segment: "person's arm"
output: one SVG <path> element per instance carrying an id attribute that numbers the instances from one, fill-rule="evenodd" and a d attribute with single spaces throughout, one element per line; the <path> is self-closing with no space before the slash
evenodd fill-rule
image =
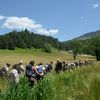
<path id="1" fill-rule="evenodd" d="M 36 67 L 35 70 L 35 71 L 38 75 L 43 76 L 44 75 L 42 71 L 41 75 L 38 71 Z"/>
<path id="2" fill-rule="evenodd" d="M 24 70 L 24 66 L 22 64 L 20 67 L 23 72 Z"/>
<path id="3" fill-rule="evenodd" d="M 38 70 L 36 69 L 38 68 L 35 68 L 35 72 L 38 74 L 39 74 Z"/>

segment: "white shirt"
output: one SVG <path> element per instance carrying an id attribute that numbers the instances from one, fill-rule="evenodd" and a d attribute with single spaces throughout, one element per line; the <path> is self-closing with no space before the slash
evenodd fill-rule
<path id="1" fill-rule="evenodd" d="M 24 70 L 24 66 L 22 65 L 20 65 L 20 67 L 23 71 Z"/>
<path id="2" fill-rule="evenodd" d="M 15 82 L 18 83 L 19 82 L 19 78 L 20 78 L 17 70 L 16 69 L 12 69 L 10 73 L 12 73 L 13 74 L 15 78 Z"/>
<path id="3" fill-rule="evenodd" d="M 4 67 L 7 72 L 9 71 L 9 68 L 5 65 Z"/>

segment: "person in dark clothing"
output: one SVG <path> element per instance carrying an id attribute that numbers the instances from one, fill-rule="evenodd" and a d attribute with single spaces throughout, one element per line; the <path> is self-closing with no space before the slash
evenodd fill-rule
<path id="1" fill-rule="evenodd" d="M 62 70 L 62 64 L 58 58 L 57 61 L 55 68 L 56 73 L 58 73 L 59 74 Z"/>
<path id="2" fill-rule="evenodd" d="M 63 73 L 66 69 L 66 64 L 64 60 L 62 63 Z"/>
<path id="3" fill-rule="evenodd" d="M 36 71 L 34 65 L 35 63 L 32 59 L 30 62 L 26 67 L 26 76 L 29 82 L 29 85 L 32 86 L 37 83 L 36 78 Z"/>
<path id="4" fill-rule="evenodd" d="M 53 62 L 51 61 L 49 65 L 50 71 L 50 73 L 53 69 Z"/>
<path id="5" fill-rule="evenodd" d="M 47 72 L 51 72 L 53 68 L 52 69 L 53 63 L 54 62 L 50 62 L 48 65 L 47 70 Z"/>
<path id="6" fill-rule="evenodd" d="M 74 62 L 77 68 L 78 64 L 79 65 L 77 61 L 75 62 Z"/>

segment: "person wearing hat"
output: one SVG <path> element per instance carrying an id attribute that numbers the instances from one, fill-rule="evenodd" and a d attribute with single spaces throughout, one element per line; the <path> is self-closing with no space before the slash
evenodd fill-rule
<path id="1" fill-rule="evenodd" d="M 23 71 L 24 73 L 24 68 L 23 61 L 21 60 L 18 65 L 17 71 L 18 69 L 18 74 L 21 75 L 22 73 Z"/>

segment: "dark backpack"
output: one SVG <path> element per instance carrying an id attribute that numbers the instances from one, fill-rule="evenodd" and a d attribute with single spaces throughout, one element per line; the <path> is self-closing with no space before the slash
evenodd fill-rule
<path id="1" fill-rule="evenodd" d="M 26 66 L 26 76 L 29 77 L 35 77 L 35 72 L 32 68 L 33 66 L 29 64 L 29 65 Z"/>

